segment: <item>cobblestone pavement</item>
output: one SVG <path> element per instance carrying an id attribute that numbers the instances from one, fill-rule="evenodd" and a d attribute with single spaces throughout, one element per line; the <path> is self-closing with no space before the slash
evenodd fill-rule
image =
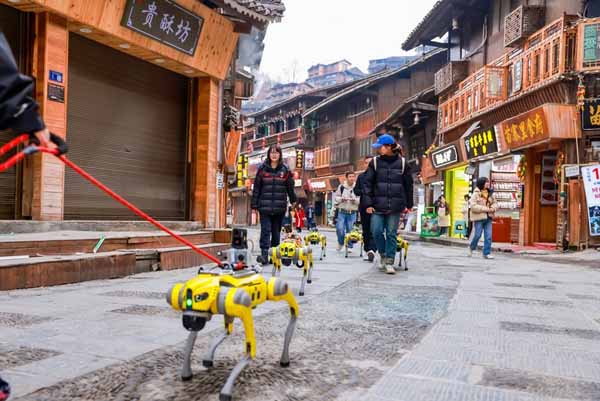
<path id="1" fill-rule="evenodd" d="M 564 265 L 502 255 L 493 261 L 466 257 L 462 249 L 413 242 L 409 259 L 411 270 L 390 277 L 375 271 L 368 263 L 360 261 L 356 254 L 347 259 L 335 252 L 333 236 L 328 233 L 331 248 L 326 261 L 316 263 L 314 283 L 307 287 L 307 296 L 301 299 L 301 316 L 291 349 L 292 366 L 284 370 L 277 365 L 288 315 L 284 305 L 264 304 L 256 310 L 258 357 L 239 378 L 234 395 L 238 400 L 336 400 L 341 401 L 532 400 L 600 400 L 600 271 L 579 265 Z M 186 335 L 176 313 L 170 312 L 160 295 L 176 281 L 188 279 L 194 270 L 144 274 L 121 280 L 100 281 L 43 289 L 0 293 L 0 370 L 12 382 L 18 401 L 66 400 L 218 400 L 217 394 L 243 348 L 241 326 L 218 350 L 214 368 L 206 371 L 200 364 L 201 356 L 222 320 L 214 318 L 201 333 L 194 353 L 194 378 L 188 382 L 179 381 L 182 343 Z M 287 268 L 282 275 L 297 291 L 301 272 Z"/>

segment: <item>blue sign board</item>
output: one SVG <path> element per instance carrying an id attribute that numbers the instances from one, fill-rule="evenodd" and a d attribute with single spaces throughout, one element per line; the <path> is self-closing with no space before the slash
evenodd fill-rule
<path id="1" fill-rule="evenodd" d="M 49 80 L 52 81 L 59 83 L 63 83 L 63 73 L 51 70 L 49 72 Z"/>

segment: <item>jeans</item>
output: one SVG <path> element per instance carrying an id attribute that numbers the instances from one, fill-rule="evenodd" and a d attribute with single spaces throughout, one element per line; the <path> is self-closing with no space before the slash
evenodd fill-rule
<path id="1" fill-rule="evenodd" d="M 260 217 L 261 232 L 260 235 L 260 247 L 262 252 L 268 251 L 272 247 L 277 247 L 280 243 L 280 238 L 282 223 L 284 216 L 283 214 L 276 215 L 262 214 L 261 212 Z"/>
<path id="2" fill-rule="evenodd" d="M 400 213 L 392 213 L 390 214 L 373 214 L 371 218 L 371 229 L 378 252 L 382 258 L 394 259 L 397 251 L 397 235 L 400 219 Z"/>
<path id="3" fill-rule="evenodd" d="M 486 256 L 491 253 L 492 239 L 492 219 L 488 218 L 485 220 L 477 221 L 473 222 L 474 226 L 474 233 L 470 245 L 470 249 L 474 251 L 477 249 L 477 246 L 482 234 L 484 235 L 484 240 L 483 255 Z"/>
<path id="4" fill-rule="evenodd" d="M 360 209 L 360 215 L 362 228 L 364 247 L 365 252 L 372 251 L 376 251 L 376 248 L 371 230 L 371 225 L 372 215 L 367 213 L 365 209 Z"/>
<path id="5" fill-rule="evenodd" d="M 338 242 L 339 246 L 343 246 L 344 244 L 345 235 L 351 231 L 356 221 L 357 216 L 356 212 L 348 212 L 339 210 L 337 219 L 336 224 L 336 230 Z"/>

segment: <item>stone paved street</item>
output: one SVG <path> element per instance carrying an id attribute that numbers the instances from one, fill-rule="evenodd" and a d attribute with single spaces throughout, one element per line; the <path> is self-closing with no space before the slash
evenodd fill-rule
<path id="1" fill-rule="evenodd" d="M 528 258 L 502 255 L 490 262 L 479 257 L 467 258 L 464 249 L 412 242 L 409 259 L 410 271 L 387 277 L 359 259 L 356 251 L 348 260 L 334 250 L 334 238 L 330 232 L 328 259 L 316 263 L 314 281 L 301 301 L 301 315 L 291 349 L 292 365 L 284 370 L 277 365 L 288 315 L 284 305 L 264 304 L 256 310 L 258 358 L 241 376 L 234 395 L 238 400 L 438 401 L 446 400 L 600 400 L 600 271 L 588 267 L 547 262 Z M 100 281 L 50 288 L 0 293 L 0 367 L 2 375 L 12 383 L 16 401 L 61 400 L 218 400 L 218 392 L 243 349 L 241 325 L 236 325 L 236 334 L 219 349 L 213 370 L 201 368 L 201 356 L 222 320 L 214 318 L 201 333 L 194 354 L 194 379 L 184 383 L 179 378 L 182 345 L 186 335 L 177 313 L 168 309 L 162 294 L 174 283 L 194 275 L 194 268 L 182 271 L 147 273 L 120 280 Z M 297 291 L 301 272 L 287 268 L 282 275 Z"/>

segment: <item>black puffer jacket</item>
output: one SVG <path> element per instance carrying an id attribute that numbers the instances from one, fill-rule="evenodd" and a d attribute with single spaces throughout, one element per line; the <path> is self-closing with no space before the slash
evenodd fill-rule
<path id="1" fill-rule="evenodd" d="M 0 131 L 11 127 L 16 134 L 33 133 L 42 130 L 45 126 L 38 112 L 38 104 L 32 99 L 33 79 L 19 73 L 16 63 L 4 35 L 0 32 Z"/>
<path id="2" fill-rule="evenodd" d="M 254 184 L 251 205 L 252 209 L 258 209 L 260 213 L 264 214 L 275 215 L 279 214 L 283 215 L 287 209 L 287 198 L 289 197 L 291 203 L 295 203 L 297 199 L 294 190 L 294 180 L 292 175 L 288 168 L 282 163 L 274 170 L 269 163 L 265 162 L 258 170 Z"/>
<path id="3" fill-rule="evenodd" d="M 367 171 L 365 171 L 359 175 L 358 176 L 355 184 L 354 191 L 355 195 L 360 197 L 359 206 L 359 210 L 364 210 L 368 207 L 366 204 L 366 198 L 362 195 L 364 195 L 364 187 L 365 179 Z"/>
<path id="4" fill-rule="evenodd" d="M 401 212 L 408 208 L 413 208 L 413 182 L 411 173 L 409 167 L 404 159 L 398 155 L 391 156 L 380 156 L 371 161 L 365 175 L 363 189 L 364 204 L 368 207 L 374 207 L 376 214 L 385 214 Z"/>

